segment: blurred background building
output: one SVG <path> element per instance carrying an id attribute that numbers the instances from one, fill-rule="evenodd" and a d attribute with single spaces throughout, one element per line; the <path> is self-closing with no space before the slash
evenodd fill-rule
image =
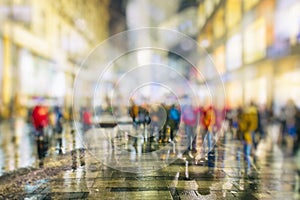
<path id="1" fill-rule="evenodd" d="M 25 0 L 0 0 L 0 19 L 1 23 L 0 32 L 0 75 L 1 113 L 3 117 L 8 117 L 12 115 L 26 115 L 26 110 L 34 104 L 34 98 L 43 97 L 48 104 L 60 104 L 67 108 L 71 107 L 72 90 L 74 78 L 82 60 L 94 46 L 109 36 L 109 31 L 108 27 L 110 18 L 109 9 L 109 0 L 92 0 L 87 3 L 81 0 L 71 1 L 67 0 L 49 1 Z"/>
<path id="2" fill-rule="evenodd" d="M 300 2 L 296 0 L 175 0 L 171 1 L 147 0 L 59 0 L 49 1 L 27 0 L 0 0 L 0 20 L 2 25 L 0 29 L 0 93 L 1 117 L 8 117 L 15 115 L 25 116 L 28 108 L 32 107 L 36 98 L 43 97 L 49 105 L 54 104 L 63 105 L 66 110 L 70 110 L 72 102 L 72 92 L 74 80 L 81 63 L 91 50 L 102 41 L 119 32 L 140 27 L 161 27 L 179 31 L 195 39 L 210 55 L 224 83 L 227 107 L 234 107 L 245 104 L 252 100 L 262 105 L 273 106 L 276 112 L 285 104 L 288 99 L 293 99 L 300 107 L 300 59 L 299 55 L 300 31 Z M 184 71 L 185 62 L 171 54 L 160 53 L 150 58 L 146 51 L 138 56 L 147 59 L 162 60 L 167 59 L 180 69 Z M 209 71 L 212 64 L 204 59 L 199 59 L 199 65 Z M 206 77 L 206 80 L 196 80 L 199 88 L 204 87 L 206 81 L 212 80 L 216 77 Z M 188 76 L 192 76 L 192 72 L 185 72 Z M 138 41 L 145 38 L 132 38 Z M 179 45 L 174 40 L 174 46 Z"/>
<path id="3" fill-rule="evenodd" d="M 229 107 L 233 107 L 246 104 L 252 100 L 262 105 L 273 106 L 277 115 L 281 106 L 285 105 L 288 99 L 293 99 L 299 107 L 300 82 L 299 75 L 300 59 L 299 55 L 300 31 L 300 2 L 292 0 L 245 0 L 241 1 L 235 0 L 219 1 L 221 0 L 211 1 L 207 0 L 201 2 L 198 7 L 198 18 L 197 22 L 200 27 L 197 37 L 197 41 L 206 48 L 212 57 L 224 83 L 226 94 L 226 101 Z"/>

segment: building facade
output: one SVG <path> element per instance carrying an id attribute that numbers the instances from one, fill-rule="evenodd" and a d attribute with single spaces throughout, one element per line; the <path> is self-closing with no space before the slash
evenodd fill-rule
<path id="1" fill-rule="evenodd" d="M 108 37 L 108 30 L 109 14 L 108 12 L 109 0 L 91 0 L 88 4 L 82 0 L 58 0 L 52 1 L 22 0 L 6 1 L 2 0 L 0 3 L 0 20 L 3 25 L 0 29 L 0 76 L 1 112 L 4 117 L 8 117 L 10 114 L 19 115 L 25 115 L 27 109 L 33 105 L 36 98 L 42 97 L 49 105 L 56 104 L 62 105 L 67 109 L 71 108 L 73 83 L 77 71 L 89 51 L 102 41 Z"/>
<path id="2" fill-rule="evenodd" d="M 298 101 L 300 92 L 300 79 L 295 77 L 300 77 L 300 59 L 299 55 L 300 49 L 300 26 L 299 22 L 300 16 L 300 2 L 293 0 L 219 0 L 213 1 L 209 0 L 205 0 L 200 2 L 198 9 L 198 21 L 200 29 L 197 39 L 199 44 L 206 49 L 213 60 L 214 64 L 217 69 L 224 84 L 227 106 L 234 107 L 247 104 L 252 100 L 261 105 L 274 106 L 275 112 L 279 112 L 280 107 L 284 106 L 288 99 L 292 99 L 300 106 Z M 199 64 L 205 67 L 214 67 L 212 66 L 204 66 L 206 62 L 202 60 Z"/>

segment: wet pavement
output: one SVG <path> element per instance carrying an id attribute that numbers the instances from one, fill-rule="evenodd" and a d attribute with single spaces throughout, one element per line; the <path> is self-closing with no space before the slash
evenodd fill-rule
<path id="1" fill-rule="evenodd" d="M 18 168 L 25 167 L 29 166 L 33 164 L 35 160 L 33 145 L 33 138 L 29 134 L 29 128 L 23 120 L 15 120 L 15 122 L 13 123 L 9 121 L 1 123 L 0 128 L 0 142 L 1 146 L 0 151 L 0 175 L 5 172 L 13 170 Z"/>
<path id="2" fill-rule="evenodd" d="M 256 158 L 251 160 L 251 167 L 248 168 L 239 149 L 242 149 L 241 143 L 231 138 L 229 133 L 224 137 L 220 137 L 213 151 L 203 157 L 197 155 L 181 154 L 179 150 L 184 139 L 180 137 L 175 144 L 175 151 L 162 151 L 159 157 L 162 163 L 172 156 L 174 161 L 154 171 L 149 170 L 142 173 L 124 172 L 120 171 L 117 166 L 103 165 L 95 156 L 94 151 L 87 151 L 78 146 L 75 151 L 71 149 L 72 143 L 64 142 L 71 148 L 66 150 L 64 155 L 51 154 L 46 157 L 44 167 L 40 168 L 35 166 L 21 169 L 9 174 L 4 174 L 0 179 L 0 199 L 300 199 L 299 190 L 299 163 L 299 154 L 295 157 L 289 156 L 280 148 L 271 142 L 273 137 L 269 136 L 259 144 L 256 154 Z M 100 144 L 97 148 L 110 149 L 108 153 L 114 153 L 117 158 L 118 151 L 111 148 L 112 143 L 119 145 L 123 143 L 113 142 L 109 137 L 108 144 Z M 127 161 L 119 162 L 115 161 L 115 165 L 121 166 L 125 169 L 132 167 L 132 163 L 141 163 L 129 156 Z M 136 144 L 127 143 L 126 149 L 135 149 L 137 153 L 132 155 L 139 157 L 138 146 L 145 144 L 137 142 Z M 144 164 L 153 165 L 158 160 L 149 160 Z M 198 136 L 198 145 L 203 141 Z M 87 137 L 96 138 L 91 135 Z M 142 150 L 140 156 L 144 155 Z M 152 147 L 159 148 L 159 145 Z"/>
<path id="3" fill-rule="evenodd" d="M 20 168 L 33 167 L 38 167 L 37 151 L 35 137 L 33 127 L 22 119 L 16 119 L 9 121 L 3 121 L 0 125 L 0 176 L 4 174 Z M 74 139 L 71 133 L 71 128 L 70 124 L 64 124 L 64 130 L 62 139 L 63 145 L 63 152 L 70 152 L 73 148 L 73 141 Z M 47 159 L 55 159 L 57 156 L 57 144 L 55 136 L 49 127 L 47 130 L 47 134 L 49 138 L 49 147 L 47 153 Z M 79 138 L 75 138 L 77 144 L 78 142 Z"/>

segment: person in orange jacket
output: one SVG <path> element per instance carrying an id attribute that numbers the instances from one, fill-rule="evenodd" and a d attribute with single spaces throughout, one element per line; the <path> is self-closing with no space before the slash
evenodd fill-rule
<path id="1" fill-rule="evenodd" d="M 204 130 L 204 135 L 206 135 L 207 141 L 203 141 L 206 142 L 207 142 L 208 151 L 212 150 L 213 136 L 213 129 L 215 125 L 216 121 L 216 118 L 214 108 L 210 105 L 205 108 L 202 109 L 201 116 L 201 123 Z"/>

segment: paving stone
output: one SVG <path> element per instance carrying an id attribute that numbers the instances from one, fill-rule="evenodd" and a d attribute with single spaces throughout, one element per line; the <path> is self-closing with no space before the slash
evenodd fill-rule
<path id="1" fill-rule="evenodd" d="M 8 174 L 0 178 L 0 199 L 118 199 L 273 199 L 300 199 L 298 191 L 300 186 L 299 170 L 290 158 L 286 158 L 287 162 L 283 162 L 284 157 L 274 159 L 275 154 L 267 150 L 263 150 L 268 159 L 258 156 L 256 163 L 251 163 L 251 170 L 246 170 L 246 163 L 236 159 L 236 150 L 240 145 L 237 141 L 228 140 L 226 144 L 221 139 L 220 144 L 215 150 L 215 158 L 208 168 L 208 159 L 197 160 L 179 155 L 177 160 L 169 164 L 164 163 L 160 166 L 166 166 L 156 171 L 151 171 L 151 166 L 158 161 L 156 160 L 150 161 L 148 157 L 138 164 L 143 165 L 144 173 L 137 173 L 120 171 L 100 163 L 87 151 L 84 156 L 85 164 L 83 167 L 78 163 L 75 169 L 71 169 L 71 154 L 50 160 L 50 164 L 45 169 L 37 169 L 23 170 L 15 173 L 20 175 L 12 174 L 10 180 Z M 129 171 L 132 169 L 132 161 L 128 160 L 123 162 L 123 169 Z M 102 150 L 106 156 L 110 154 Z"/>

